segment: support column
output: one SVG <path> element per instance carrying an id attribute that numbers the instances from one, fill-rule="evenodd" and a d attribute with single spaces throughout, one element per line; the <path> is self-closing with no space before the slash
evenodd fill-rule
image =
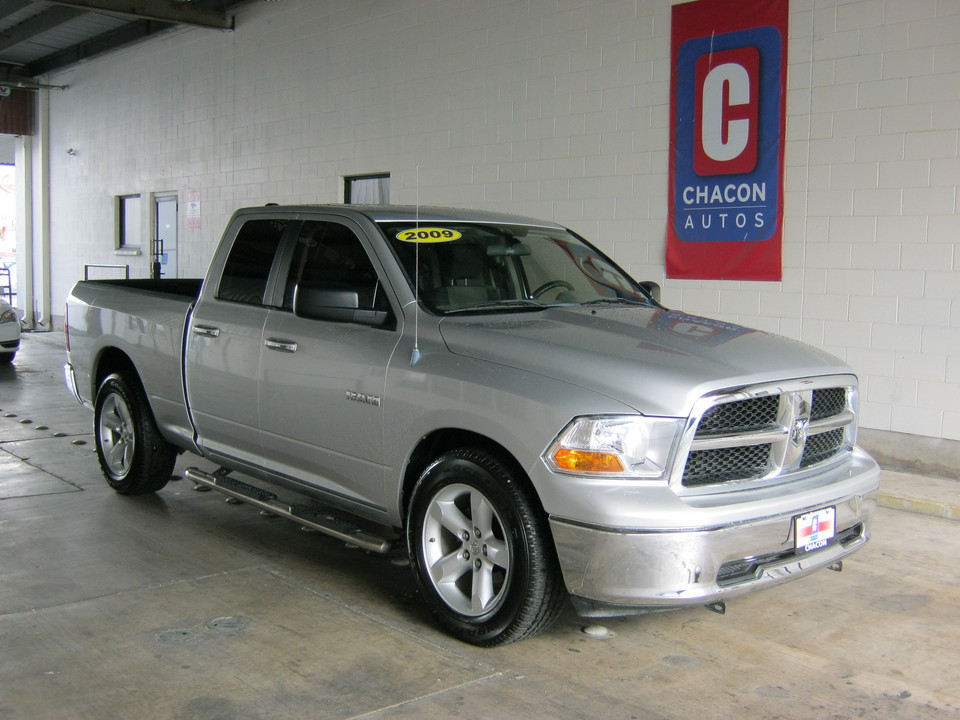
<path id="1" fill-rule="evenodd" d="M 16 306 L 27 327 L 34 328 L 33 306 L 34 308 L 33 246 L 33 136 L 24 135 L 17 138 L 15 153 L 16 185 L 17 190 L 16 227 L 17 287 Z"/>
<path id="2" fill-rule="evenodd" d="M 33 305 L 35 329 L 45 331 L 54 330 L 51 315 L 50 218 L 49 154 L 50 150 L 49 89 L 39 89 L 37 100 L 36 135 L 37 141 L 34 152 L 33 201 L 33 262 L 34 292 Z"/>

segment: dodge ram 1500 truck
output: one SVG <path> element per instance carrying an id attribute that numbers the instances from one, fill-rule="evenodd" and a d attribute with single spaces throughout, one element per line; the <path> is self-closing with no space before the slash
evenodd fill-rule
<path id="1" fill-rule="evenodd" d="M 446 630 L 466 642 L 488 646 L 519 640 L 549 627 L 569 598 L 582 617 L 604 617 L 701 604 L 721 610 L 727 599 L 832 566 L 868 541 L 880 474 L 877 464 L 856 445 L 858 381 L 849 367 L 825 352 L 785 338 L 664 308 L 653 283 L 638 283 L 590 243 L 558 224 L 496 213 L 433 208 L 352 206 L 249 207 L 234 214 L 203 280 L 81 281 L 67 300 L 67 384 L 93 413 L 97 458 L 107 482 L 120 494 L 151 493 L 164 487 L 184 450 L 209 459 L 219 471 L 186 470 L 192 480 L 378 553 L 406 549 L 423 598 Z"/>

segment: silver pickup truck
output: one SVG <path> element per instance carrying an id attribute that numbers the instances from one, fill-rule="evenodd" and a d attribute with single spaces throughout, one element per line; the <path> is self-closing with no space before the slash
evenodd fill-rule
<path id="1" fill-rule="evenodd" d="M 867 542 L 880 474 L 876 463 L 856 445 L 857 379 L 846 365 L 824 352 L 781 337 L 664 308 L 653 283 L 637 283 L 589 242 L 557 224 L 496 213 L 392 206 L 265 206 L 236 212 L 202 280 L 79 281 L 67 302 L 67 385 L 93 412 L 98 461 L 109 485 L 123 494 L 151 493 L 168 483 L 178 454 L 186 450 L 213 461 L 219 471 L 186 470 L 192 480 L 373 551 L 387 553 L 405 547 L 423 598 L 446 630 L 466 642 L 488 646 L 519 640 L 549 627 L 569 598 L 582 617 L 601 617 L 696 605 L 722 610 L 727 599 L 832 566 Z"/>

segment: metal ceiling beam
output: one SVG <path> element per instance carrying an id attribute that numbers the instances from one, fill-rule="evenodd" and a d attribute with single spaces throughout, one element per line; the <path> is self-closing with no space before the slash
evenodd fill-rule
<path id="1" fill-rule="evenodd" d="M 179 0 L 31 0 L 31 2 L 46 2 L 91 11 L 98 11 L 127 16 L 143 20 L 177 24 L 186 24 L 209 28 L 229 30 L 233 30 L 233 18 L 225 13 L 207 9 L 190 2 Z"/>
<path id="2" fill-rule="evenodd" d="M 54 52 L 23 67 L 21 73 L 27 77 L 36 77 L 58 69 L 137 42 L 159 32 L 169 30 L 171 25 L 167 23 L 160 23 L 148 20 L 130 22 L 122 27 L 77 44 L 58 52 Z"/>
<path id="3" fill-rule="evenodd" d="M 30 5 L 30 0 L 0 0 L 0 19 L 12 14 Z"/>
<path id="4" fill-rule="evenodd" d="M 85 11 L 67 7 L 55 7 L 32 17 L 0 34 L 0 53 L 30 40 L 38 35 L 61 25 L 85 13 Z"/>

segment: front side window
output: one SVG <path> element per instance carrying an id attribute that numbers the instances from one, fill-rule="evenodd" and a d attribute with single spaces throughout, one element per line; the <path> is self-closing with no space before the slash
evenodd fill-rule
<path id="1" fill-rule="evenodd" d="M 279 219 L 254 219 L 246 222 L 239 231 L 225 265 L 217 295 L 219 299 L 248 304 L 262 304 L 271 268 L 285 230 L 290 221 Z"/>
<path id="2" fill-rule="evenodd" d="M 418 284 L 418 296 L 428 310 L 442 314 L 461 312 L 492 312 L 525 308 L 535 310 L 554 305 L 574 305 L 608 302 L 618 302 L 654 305 L 647 294 L 606 256 L 570 232 L 558 228 L 516 225 L 475 223 L 424 223 L 422 227 L 393 221 L 381 223 L 381 228 L 411 282 Z"/>
<path id="3" fill-rule="evenodd" d="M 298 288 L 305 292 L 310 291 L 356 293 L 356 307 L 361 310 L 388 310 L 389 308 L 378 274 L 360 240 L 351 229 L 339 223 L 322 221 L 307 221 L 301 226 L 286 283 L 283 308 L 289 310 L 293 308 L 294 295 Z"/>

